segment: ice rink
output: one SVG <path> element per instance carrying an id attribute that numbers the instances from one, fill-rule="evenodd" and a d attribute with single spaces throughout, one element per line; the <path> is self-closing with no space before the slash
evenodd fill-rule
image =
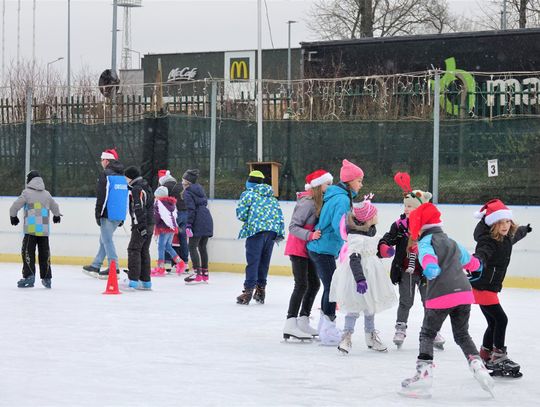
<path id="1" fill-rule="evenodd" d="M 38 282 L 34 288 L 18 289 L 15 282 L 20 278 L 20 264 L 0 264 L 0 306 L 2 313 L 0 380 L 0 406 L 383 406 L 538 406 L 540 397 L 540 297 L 540 291 L 505 289 L 500 297 L 509 317 L 507 340 L 510 357 L 522 365 L 524 377 L 518 380 L 497 379 L 495 400 L 482 390 L 473 378 L 459 349 L 453 342 L 449 323 L 445 322 L 442 331 L 447 340 L 446 351 L 436 351 L 432 400 L 411 400 L 397 395 L 401 380 L 414 372 L 422 310 L 418 303 L 412 310 L 407 338 L 401 351 L 391 345 L 395 320 L 395 309 L 376 315 L 376 326 L 390 350 L 385 354 L 366 349 L 361 318 L 353 338 L 353 352 L 347 356 L 339 355 L 336 347 L 323 347 L 317 343 L 282 343 L 282 331 L 293 282 L 292 277 L 269 276 L 266 305 L 237 306 L 234 299 L 241 291 L 243 274 L 211 273 L 209 285 L 186 286 L 181 278 L 174 276 L 155 278 L 153 292 L 132 292 L 110 296 L 102 295 L 106 282 L 88 277 L 75 266 L 53 266 L 53 290 L 47 290 Z M 486 323 L 478 308 L 474 305 L 470 328 L 475 342 L 479 344 Z M 319 312 L 317 298 L 311 325 L 316 326 Z M 337 325 L 342 326 L 344 317 L 340 313 Z"/>

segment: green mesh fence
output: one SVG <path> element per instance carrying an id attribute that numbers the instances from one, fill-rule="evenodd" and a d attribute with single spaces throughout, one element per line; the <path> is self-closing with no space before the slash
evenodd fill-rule
<path id="1" fill-rule="evenodd" d="M 330 170 L 337 181 L 342 158 L 347 158 L 359 164 L 366 172 L 364 192 L 375 192 L 377 202 L 396 202 L 400 200 L 400 191 L 393 181 L 395 171 L 407 171 L 411 174 L 414 188 L 431 189 L 433 123 L 429 121 L 293 121 L 264 121 L 264 161 L 275 161 L 282 164 L 280 179 L 280 199 L 294 199 L 294 192 L 303 189 L 305 175 L 318 168 Z M 540 205 L 540 120 L 532 117 L 491 120 L 454 120 L 441 122 L 440 138 L 439 199 L 441 203 L 479 203 L 496 196 L 511 204 Z M 95 181 L 100 171 L 99 156 L 103 149 L 116 146 L 124 165 L 140 165 L 143 157 L 144 120 L 130 122 L 94 125 L 72 124 L 37 124 L 32 126 L 32 140 L 31 167 L 40 171 L 49 190 L 58 196 L 94 196 Z M 256 123 L 251 121 L 226 119 L 217 121 L 216 154 L 216 198 L 236 199 L 243 190 L 247 172 L 247 162 L 256 160 Z M 210 162 L 210 118 L 170 115 L 167 119 L 169 145 L 167 161 L 172 174 L 179 179 L 187 168 L 200 168 L 201 182 L 208 189 Z M 24 183 L 25 126 L 21 125 L 0 125 L 0 175 L 2 179 L 1 195 L 18 195 Z M 488 177 L 487 163 L 488 159 L 499 159 L 499 177 Z"/>

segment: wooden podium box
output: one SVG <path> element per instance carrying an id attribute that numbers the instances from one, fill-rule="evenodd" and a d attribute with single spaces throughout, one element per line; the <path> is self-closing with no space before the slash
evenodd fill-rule
<path id="1" fill-rule="evenodd" d="M 279 169 L 281 166 L 281 164 L 276 162 L 248 162 L 247 164 L 249 167 L 249 172 L 256 170 L 261 171 L 265 177 L 264 182 L 267 184 L 272 186 L 274 196 L 278 198 L 279 192 Z"/>

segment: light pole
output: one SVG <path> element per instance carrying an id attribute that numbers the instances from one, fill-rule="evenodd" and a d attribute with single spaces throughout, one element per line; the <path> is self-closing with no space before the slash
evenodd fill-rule
<path id="1" fill-rule="evenodd" d="M 111 65 L 111 69 L 113 72 L 113 74 L 116 73 L 117 57 L 117 4 L 117 0 L 113 0 L 113 16 L 112 39 L 112 46 Z"/>
<path id="2" fill-rule="evenodd" d="M 64 57 L 60 57 L 56 59 L 47 63 L 46 70 L 46 82 L 47 86 L 46 87 L 47 91 L 47 95 L 48 95 L 49 87 L 49 69 L 50 65 L 54 64 L 54 63 L 64 59 Z"/>
<path id="3" fill-rule="evenodd" d="M 288 28 L 288 58 L 287 79 L 287 84 L 288 94 L 287 92 L 288 103 L 291 96 L 291 24 L 297 23 L 297 21 L 289 20 L 288 22 L 287 20 Z"/>
<path id="4" fill-rule="evenodd" d="M 263 159 L 263 109 L 262 102 L 263 104 L 262 85 L 262 0 L 257 0 L 257 11 L 258 15 L 257 22 L 257 26 L 258 30 L 257 35 L 258 44 L 257 61 L 257 161 L 261 162 Z"/>
<path id="5" fill-rule="evenodd" d="M 68 23 L 67 30 L 67 91 L 68 105 L 70 101 L 71 91 L 71 53 L 70 48 L 71 43 L 70 32 L 70 14 L 71 9 L 70 4 L 70 0 L 67 0 Z"/>
<path id="6" fill-rule="evenodd" d="M 139 69 L 141 69 L 141 52 L 128 48 L 125 49 L 128 51 L 133 52 L 137 54 L 138 55 L 139 65 Z"/>

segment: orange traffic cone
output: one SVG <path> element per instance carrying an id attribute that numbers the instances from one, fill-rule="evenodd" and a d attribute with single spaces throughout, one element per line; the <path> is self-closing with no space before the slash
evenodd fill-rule
<path id="1" fill-rule="evenodd" d="M 116 269 L 116 265 L 115 261 L 111 261 L 109 269 L 109 273 L 107 283 L 106 290 L 102 293 L 105 294 L 122 294 L 119 290 Z"/>

